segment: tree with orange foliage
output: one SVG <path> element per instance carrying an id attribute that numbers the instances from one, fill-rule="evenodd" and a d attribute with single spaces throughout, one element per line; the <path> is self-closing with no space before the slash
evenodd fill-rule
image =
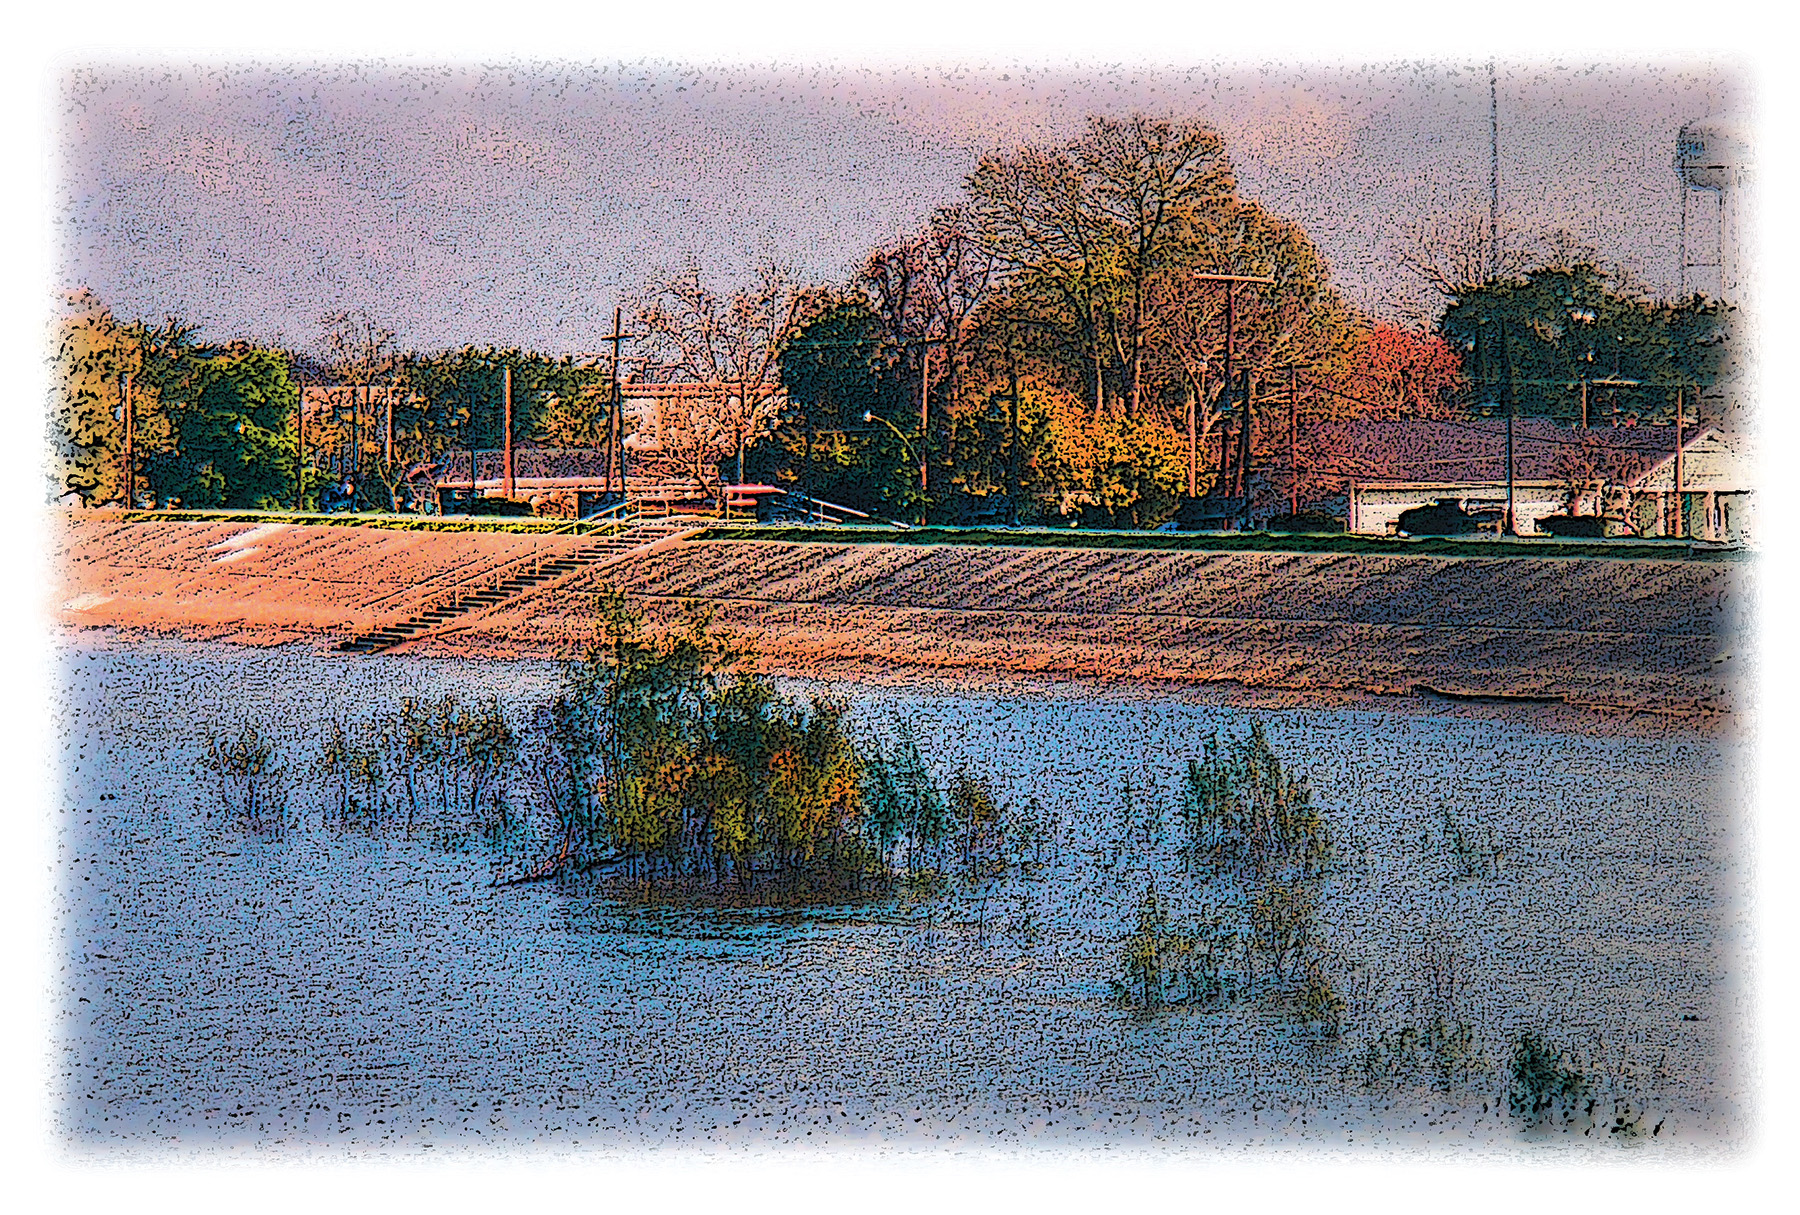
<path id="1" fill-rule="evenodd" d="M 1453 396 L 1465 386 L 1460 357 L 1441 334 L 1416 332 L 1378 321 L 1372 328 L 1357 335 L 1347 352 L 1343 391 L 1361 401 L 1348 402 L 1351 413 L 1385 419 L 1440 419 L 1453 416 Z"/>

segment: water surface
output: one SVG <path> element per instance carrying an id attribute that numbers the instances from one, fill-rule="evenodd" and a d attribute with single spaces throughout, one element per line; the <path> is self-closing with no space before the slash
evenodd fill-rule
<path id="1" fill-rule="evenodd" d="M 1687 731 L 1550 730 L 1528 715 L 1331 707 L 1262 713 L 1276 748 L 1307 773 L 1349 859 L 1327 883 L 1318 913 L 1330 946 L 1358 978 L 1344 1040 L 1327 1042 L 1275 1005 L 1172 1012 L 1146 1022 L 1111 1002 L 1105 982 L 1151 878 L 1181 914 L 1188 893 L 1168 866 L 1175 773 L 1212 730 L 1248 721 L 1245 710 L 1177 695 L 1079 689 L 992 694 L 837 685 L 858 729 L 881 735 L 906 718 L 940 774 L 971 765 L 1014 800 L 1033 793 L 1064 820 L 1059 860 L 1036 879 L 922 903 L 897 898 L 804 912 L 642 908 L 547 884 L 495 889 L 487 851 L 323 832 L 316 794 L 295 780 L 301 827 L 280 841 L 248 837 L 218 820 L 214 781 L 198 764 L 205 730 L 251 717 L 270 724 L 298 775 L 325 719 L 362 717 L 412 692 L 496 693 L 520 717 L 556 685 L 552 663 L 452 661 L 82 636 L 62 648 L 61 948 L 65 959 L 60 1078 L 64 1131 L 82 1148 L 343 1151 L 794 1143 L 1165 1146 L 1216 1143 L 1422 1144 L 1511 1151 L 1527 1141 L 1499 1106 L 1508 1041 L 1522 1029 L 1543 1028 L 1605 1066 L 1663 1125 L 1650 1150 L 1707 1149 L 1743 1136 L 1738 745 Z M 1428 1001 L 1427 953 L 1448 943 L 1459 959 L 1458 1006 L 1495 1071 L 1442 1093 L 1423 1083 L 1367 1083 L 1358 1062 L 1370 1036 L 1420 1019 Z M 1506 846 L 1498 878 L 1452 881 L 1437 826 L 1443 805 Z M 1165 816 L 1163 850 L 1129 847 L 1121 813 L 1126 784 L 1139 811 Z M 1539 1138 L 1546 1146 L 1594 1141 L 1570 1132 Z"/>

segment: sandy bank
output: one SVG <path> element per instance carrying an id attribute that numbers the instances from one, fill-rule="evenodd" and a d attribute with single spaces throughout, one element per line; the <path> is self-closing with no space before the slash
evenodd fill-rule
<path id="1" fill-rule="evenodd" d="M 1753 565 L 1649 559 L 1617 560 L 1122 551 L 696 541 L 599 564 L 475 614 L 459 617 L 405 648 L 428 653 L 542 658 L 569 651 L 595 635 L 592 594 L 611 585 L 652 607 L 699 599 L 758 652 L 764 670 L 792 675 L 887 679 L 1093 681 L 1246 688 L 1277 696 L 1399 695 L 1512 698 L 1648 713 L 1711 717 L 1744 709 L 1754 580 Z M 72 628 L 106 627 L 264 644 L 298 641 L 328 649 L 355 630 L 406 617 L 544 554 L 576 551 L 573 538 L 270 525 L 122 522 L 72 515 L 56 524 L 54 618 Z"/>

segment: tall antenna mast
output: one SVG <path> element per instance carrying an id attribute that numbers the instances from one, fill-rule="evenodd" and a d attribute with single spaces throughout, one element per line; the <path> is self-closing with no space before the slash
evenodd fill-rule
<path id="1" fill-rule="evenodd" d="M 1490 90 L 1490 152 L 1489 203 L 1488 280 L 1493 281 L 1498 275 L 1499 259 L 1498 238 L 1499 187 L 1497 88 L 1494 60 L 1490 58 L 1488 66 Z"/>

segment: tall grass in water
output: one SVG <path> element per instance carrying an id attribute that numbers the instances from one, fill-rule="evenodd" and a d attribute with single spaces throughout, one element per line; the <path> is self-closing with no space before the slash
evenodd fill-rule
<path id="1" fill-rule="evenodd" d="M 1152 880 L 1141 902 L 1137 928 L 1126 940 L 1112 988 L 1118 999 L 1145 1012 L 1176 1003 L 1209 1004 L 1272 994 L 1330 1037 L 1340 1032 L 1345 1003 L 1334 987 L 1314 918 L 1319 883 L 1333 854 L 1332 837 L 1303 777 L 1288 772 L 1258 721 L 1245 734 L 1208 740 L 1202 756 L 1187 763 L 1181 790 L 1180 876 L 1205 908 L 1190 925 L 1172 926 Z M 1141 818 L 1127 787 L 1127 836 Z"/>
<path id="2" fill-rule="evenodd" d="M 288 825 L 287 805 L 288 773 L 274 746 L 254 723 L 243 722 L 232 732 L 210 734 L 204 743 L 203 765 L 218 776 L 221 803 L 231 822 L 250 833 L 284 836 Z"/>

